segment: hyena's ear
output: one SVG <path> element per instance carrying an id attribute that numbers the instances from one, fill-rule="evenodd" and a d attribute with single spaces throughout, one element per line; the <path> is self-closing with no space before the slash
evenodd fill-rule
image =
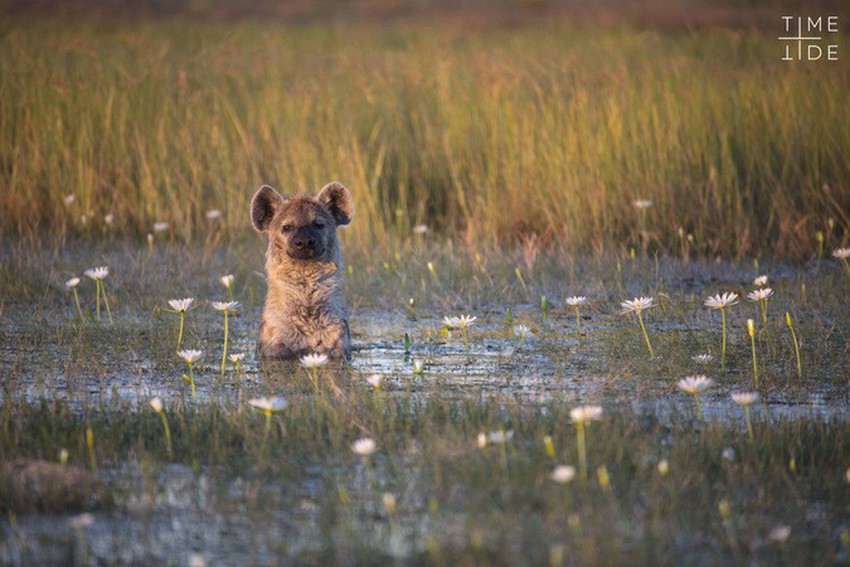
<path id="1" fill-rule="evenodd" d="M 267 185 L 263 185 L 255 194 L 252 200 L 251 207 L 251 217 L 252 223 L 256 230 L 262 232 L 268 229 L 268 227 L 273 218 L 276 211 L 280 204 L 284 202 L 285 198 L 279 194 L 276 190 Z"/>
<path id="2" fill-rule="evenodd" d="M 354 211 L 354 207 L 352 197 L 349 191 L 340 182 L 330 182 L 318 194 L 316 199 L 327 208 L 335 219 L 338 225 L 346 225 L 350 223 L 353 217 Z"/>

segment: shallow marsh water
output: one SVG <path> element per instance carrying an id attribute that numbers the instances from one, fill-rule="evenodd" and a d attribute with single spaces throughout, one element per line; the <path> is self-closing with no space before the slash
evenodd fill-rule
<path id="1" fill-rule="evenodd" d="M 95 523 L 81 536 L 67 525 L 68 514 L 10 514 L 2 524 L 0 562 L 7 564 L 56 563 L 185 564 L 195 552 L 212 564 L 425 562 L 540 562 L 563 546 L 581 551 L 584 563 L 617 561 L 638 549 L 638 557 L 705 563 L 737 558 L 735 546 L 687 529 L 672 542 L 654 534 L 663 552 L 647 550 L 644 539 L 653 528 L 629 502 L 612 503 L 597 528 L 615 523 L 612 551 L 594 556 L 575 529 L 559 541 L 549 524 L 569 522 L 549 511 L 523 519 L 499 509 L 527 490 L 550 494 L 544 472 L 552 466 L 536 447 L 545 431 L 565 445 L 561 455 L 574 455 L 567 409 L 587 403 L 600 404 L 615 423 L 607 434 L 633 435 L 631 420 L 654 448 L 635 462 L 644 475 L 673 441 L 705 427 L 720 445 L 747 433 L 738 408 L 728 393 L 752 388 L 752 368 L 744 321 L 759 314 L 746 299 L 730 310 L 728 371 L 719 369 L 719 320 L 701 305 L 707 293 L 750 290 L 751 267 L 644 260 L 577 260 L 551 265 L 520 283 L 508 256 L 464 274 L 463 260 L 447 258 L 436 282 L 419 260 L 407 267 L 353 258 L 349 281 L 354 358 L 349 366 L 322 369 L 320 390 L 314 391 L 305 371 L 293 365 L 260 363 L 253 352 L 263 295 L 261 254 L 240 247 L 197 254 L 173 245 L 152 251 L 116 246 L 34 257 L 8 250 L 4 258 L 0 361 L 6 422 L 31 413 L 72 426 L 91 422 L 120 431 L 146 423 L 144 441 L 111 439 L 99 473 L 116 489 L 116 510 L 95 513 Z M 762 331 L 758 339 L 764 385 L 752 415 L 760 428 L 848 428 L 848 280 L 828 262 L 816 275 L 811 267 L 771 266 L 770 339 Z M 263 424 L 244 404 L 251 396 L 285 394 L 298 413 L 283 420 L 278 435 L 332 445 L 267 459 L 257 438 L 248 432 L 232 450 L 237 464 L 228 464 L 225 448 L 214 457 L 194 453 L 171 462 L 149 444 L 159 436 L 147 401 L 156 396 L 184 417 L 233 420 L 238 436 Z M 441 480 L 460 458 L 477 458 L 476 434 L 487 427 L 514 430 L 513 463 L 494 477 L 531 484 L 488 499 L 459 496 L 484 484 L 481 462 L 469 465 L 470 482 Z M 806 536 L 803 547 L 784 558 L 795 558 L 816 546 L 822 557 L 839 558 L 849 508 L 814 494 L 798 504 L 813 517 L 794 525 L 795 534 L 818 528 L 830 533 Z M 101 263 L 112 267 L 107 283 L 115 324 L 80 322 L 64 282 L 71 274 Z M 206 355 L 196 369 L 198 396 L 193 400 L 181 378 L 186 366 L 172 355 L 178 318 L 164 311 L 168 298 L 197 296 L 199 306 L 188 314 L 184 348 L 201 348 Z M 210 309 L 203 298 L 225 299 L 219 276 L 236 273 L 235 297 L 243 304 L 231 321 L 230 352 L 246 352 L 241 375 L 230 364 L 223 380 L 219 374 L 222 334 L 221 314 Z M 655 295 L 661 304 L 646 315 L 657 357 L 650 359 L 635 319 L 619 314 L 619 301 L 639 295 Z M 775 509 L 772 504 L 751 513 L 757 520 L 748 544 L 753 561 L 775 557 L 765 535 Z M 717 383 L 701 397 L 704 427 L 695 420 L 693 400 L 676 389 L 678 378 L 705 373 Z M 365 434 L 382 438 L 389 448 L 369 463 L 345 455 L 350 438 Z M 43 446 L 24 447 L 10 437 L 3 444 L 3 459 L 26 457 L 55 458 L 56 444 L 45 434 Z M 802 340 L 804 377 L 797 378 L 783 315 L 792 311 Z M 473 313 L 469 356 L 459 333 L 442 330 L 442 316 Z M 587 295 L 580 338 L 576 336 L 574 313 L 562 300 L 573 293 Z M 504 310 L 510 306 L 514 323 L 528 325 L 533 333 L 522 341 L 515 337 Z M 374 396 L 363 380 L 372 373 L 384 376 L 382 391 Z M 392 492 L 399 501 L 398 513 L 381 504 L 381 493 Z M 630 474 L 613 455 L 607 463 L 615 477 Z M 545 293 L 553 306 L 544 324 L 538 301 Z M 92 308 L 90 281 L 79 287 L 85 308 Z M 691 356 L 712 351 L 715 360 L 702 367 Z M 416 429 L 433 426 L 446 436 L 433 438 Z M 85 463 L 85 445 L 72 448 L 76 461 Z M 423 455 L 424 445 L 438 454 L 436 465 Z M 414 359 L 425 362 L 423 374 L 413 374 Z M 527 519 L 514 540 L 505 534 Z M 593 533 L 595 544 L 607 541 L 604 533 Z M 308 416 L 319 424 L 314 432 L 305 424 Z M 396 434 L 390 413 L 402 424 Z M 850 451 L 843 443 L 835 459 Z"/>

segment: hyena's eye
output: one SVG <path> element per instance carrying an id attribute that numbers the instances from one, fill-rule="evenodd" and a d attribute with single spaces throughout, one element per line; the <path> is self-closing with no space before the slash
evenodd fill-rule
<path id="1" fill-rule="evenodd" d="M 283 233 L 288 233 L 292 231 L 294 227 L 292 225 L 286 224 L 288 225 L 283 225 L 282 229 L 281 229 Z"/>
<path id="2" fill-rule="evenodd" d="M 320 229 L 324 228 L 326 224 L 325 221 L 321 220 L 315 220 L 313 224 L 315 228 Z"/>

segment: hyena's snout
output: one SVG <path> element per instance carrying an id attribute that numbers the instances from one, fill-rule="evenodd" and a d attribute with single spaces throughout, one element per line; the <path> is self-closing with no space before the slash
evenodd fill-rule
<path id="1" fill-rule="evenodd" d="M 308 228 L 301 228 L 294 233 L 289 242 L 287 252 L 290 257 L 301 259 L 312 259 L 322 257 L 325 251 L 324 239 L 317 232 Z"/>

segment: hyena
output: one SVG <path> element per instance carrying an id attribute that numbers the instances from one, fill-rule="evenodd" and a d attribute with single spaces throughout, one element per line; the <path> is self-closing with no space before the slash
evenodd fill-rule
<path id="1" fill-rule="evenodd" d="M 350 358 L 350 341 L 347 311 L 341 289 L 343 266 L 337 235 L 337 227 L 350 224 L 354 211 L 351 194 L 341 183 L 328 183 L 315 197 L 304 196 L 284 197 L 271 187 L 263 185 L 252 198 L 251 217 L 253 225 L 260 232 L 269 231 L 269 242 L 266 257 L 268 291 L 260 331 L 258 350 L 260 356 L 288 359 L 294 359 L 310 353 L 326 354 L 331 357 L 346 359 Z"/>

